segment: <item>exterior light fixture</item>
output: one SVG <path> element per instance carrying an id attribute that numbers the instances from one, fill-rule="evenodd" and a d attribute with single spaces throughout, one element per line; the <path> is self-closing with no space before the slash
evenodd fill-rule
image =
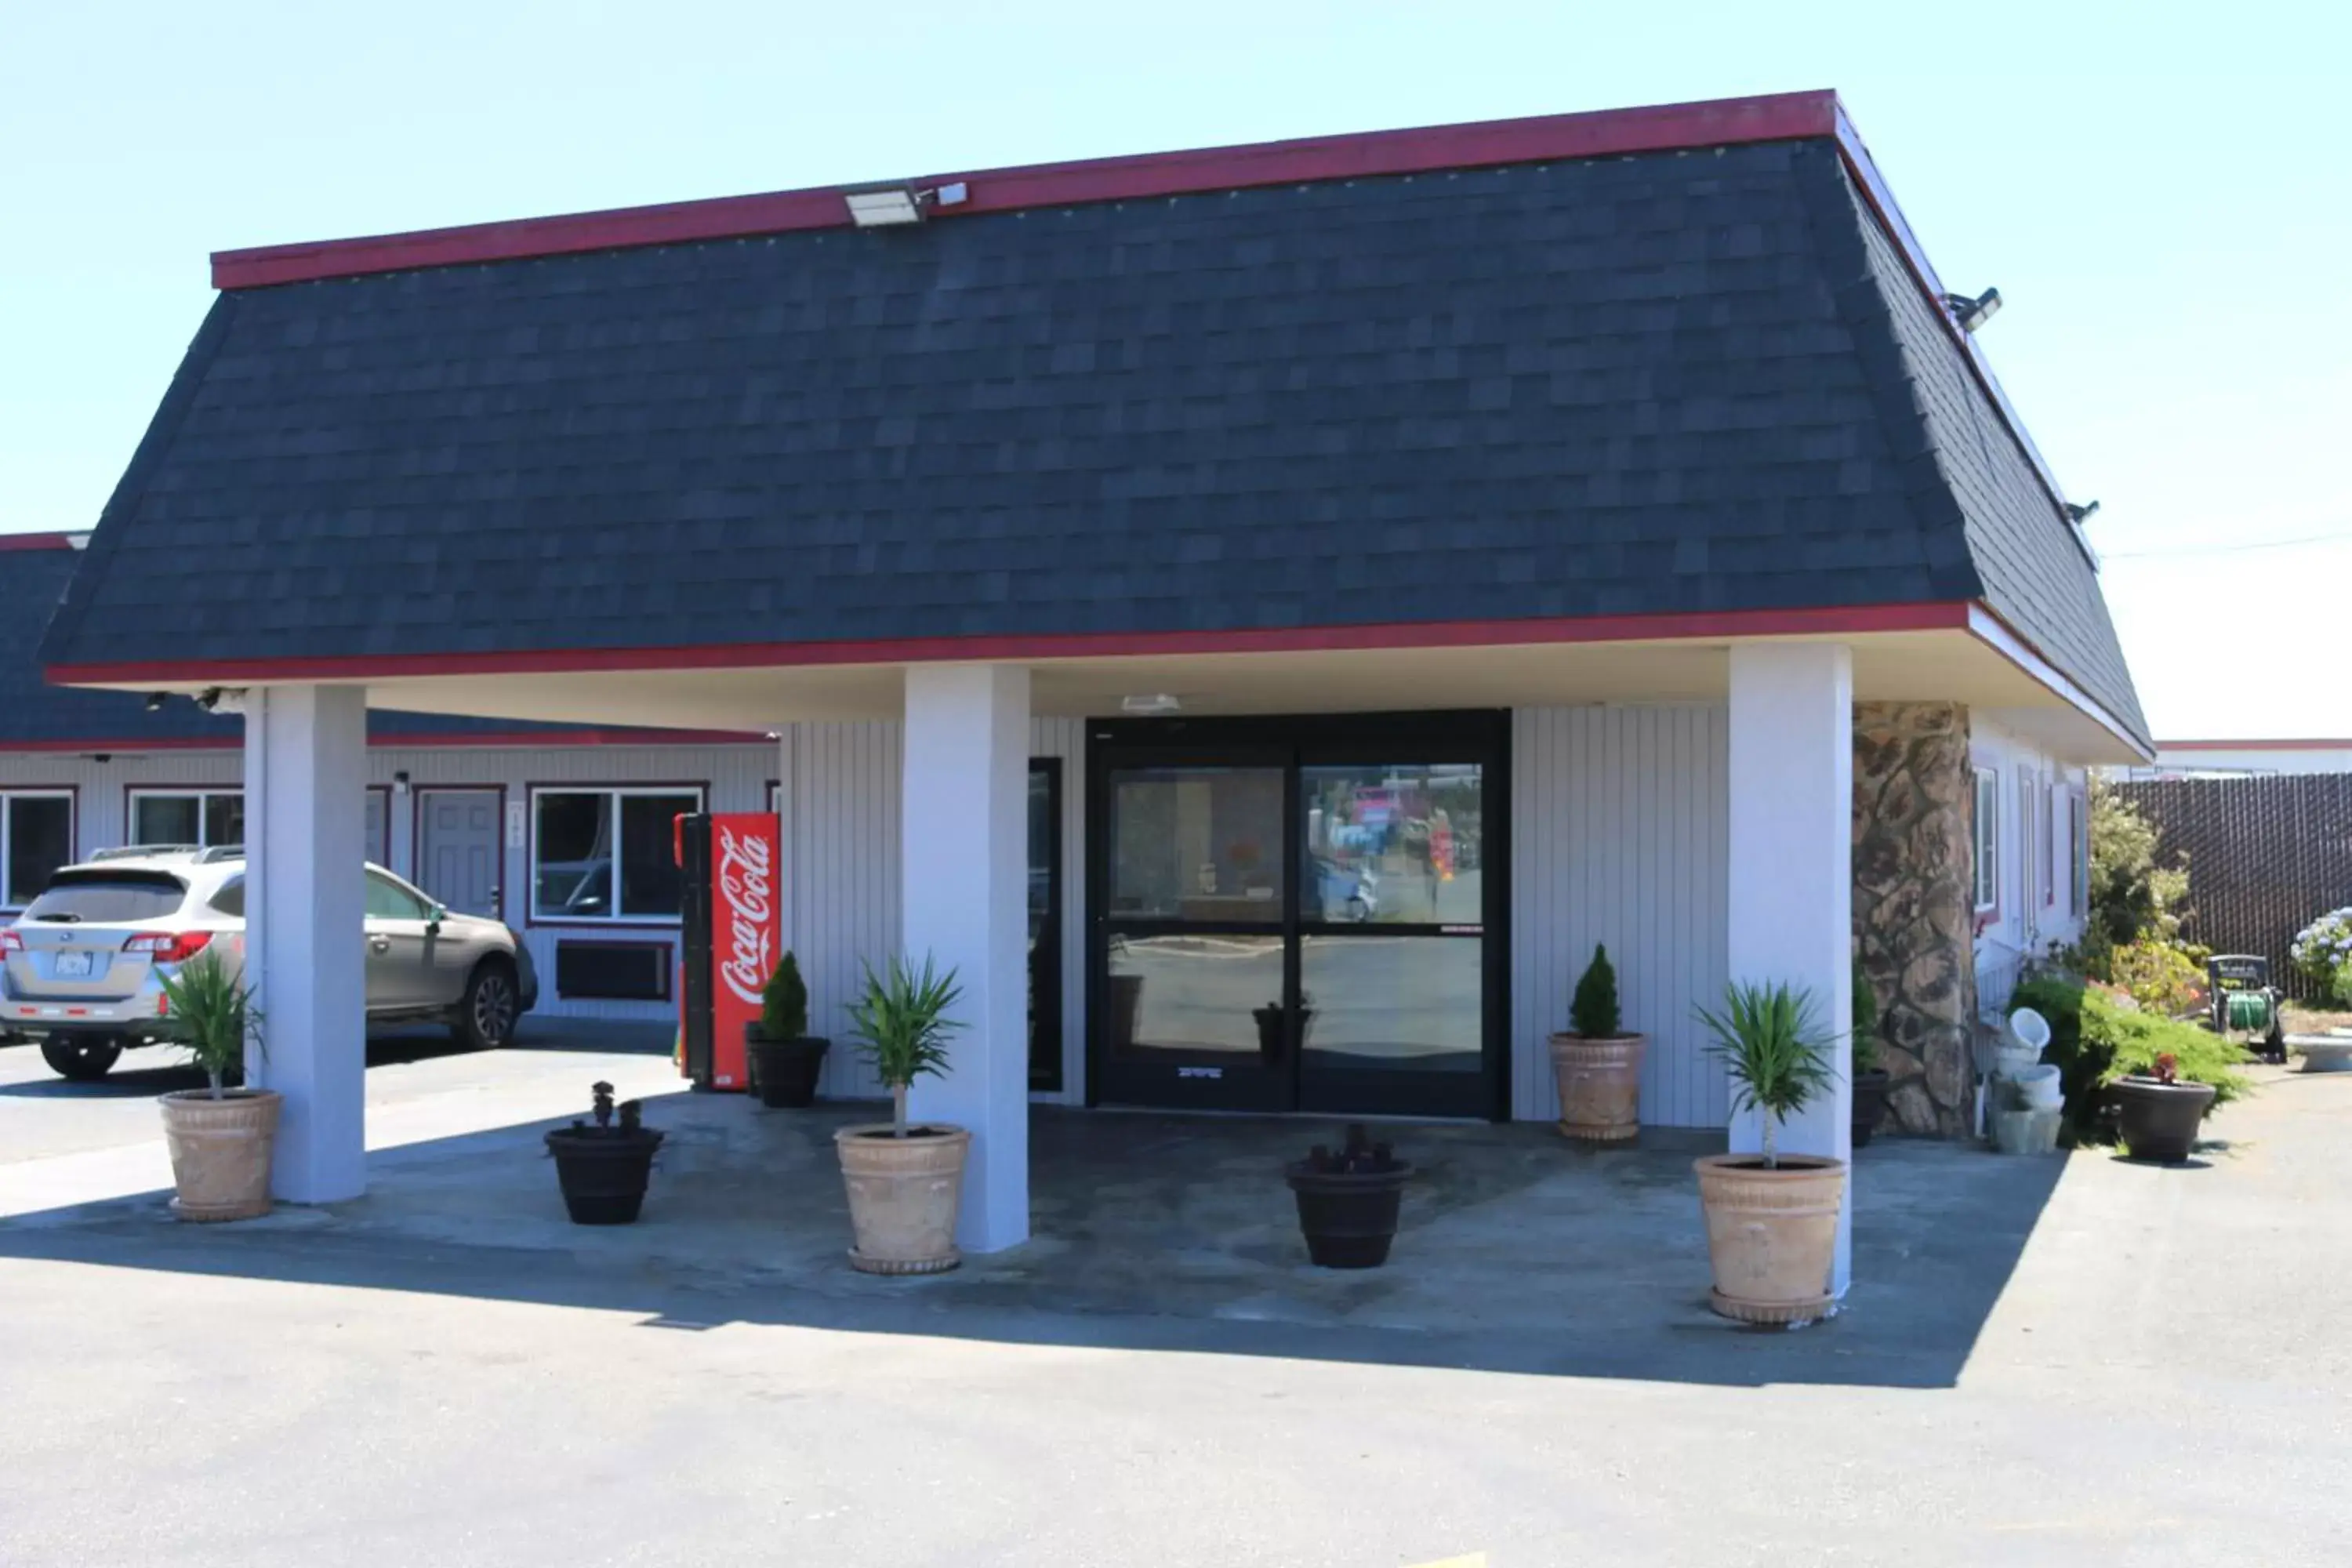
<path id="1" fill-rule="evenodd" d="M 395 795 L 404 796 L 410 793 L 411 784 L 411 774 L 406 769 L 394 772 L 393 783 L 393 790 Z"/>
<path id="2" fill-rule="evenodd" d="M 166 706 L 170 693 L 158 691 L 149 694 L 145 700 L 145 710 L 149 712 L 160 711 Z"/>
<path id="3" fill-rule="evenodd" d="M 1964 331 L 1973 333 L 1998 313 L 2003 301 L 1996 287 L 1988 289 L 1982 294 L 1973 298 L 1958 293 L 1948 293 L 1943 296 L 1943 302 Z"/>
<path id="4" fill-rule="evenodd" d="M 1124 696 L 1121 700 L 1121 710 L 1127 713 L 1139 715 L 1157 715 L 1171 713 L 1181 710 L 1181 704 L 1178 697 L 1169 692 Z"/>
<path id="5" fill-rule="evenodd" d="M 957 206 L 969 199 L 968 186 L 962 183 L 954 183 L 926 190 L 902 184 L 877 186 L 844 192 L 844 197 L 851 221 L 858 227 L 897 226 L 922 223 L 933 206 Z"/>
<path id="6" fill-rule="evenodd" d="M 2065 510 L 2070 520 L 2077 525 L 2084 524 L 2100 510 L 2100 502 L 2095 500 L 2087 503 L 2065 503 Z"/>

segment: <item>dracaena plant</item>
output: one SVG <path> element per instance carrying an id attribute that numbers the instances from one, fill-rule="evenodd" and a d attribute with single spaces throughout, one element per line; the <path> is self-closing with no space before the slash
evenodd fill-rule
<path id="1" fill-rule="evenodd" d="M 1780 982 L 1768 984 L 1734 982 L 1727 987 L 1721 1013 L 1698 1007 L 1698 1016 L 1714 1038 L 1709 1051 L 1724 1059 L 1733 1085 L 1734 1110 L 1758 1110 L 1763 1115 L 1762 1152 L 1766 1168 L 1777 1168 L 1776 1135 L 1780 1123 L 1801 1110 L 1832 1083 L 1828 1049 L 1835 1037 L 1820 1027 L 1811 992 Z"/>
<path id="2" fill-rule="evenodd" d="M 159 983 L 177 1037 L 208 1077 L 211 1099 L 224 1098 L 226 1075 L 242 1066 L 247 1041 L 265 1056 L 259 1010 L 252 1004 L 251 990 L 231 973 L 216 949 L 208 949 L 178 966 L 175 973 L 158 973 Z"/>
<path id="3" fill-rule="evenodd" d="M 943 1076 L 948 1069 L 947 1039 L 964 1026 L 946 1016 L 961 995 L 953 968 L 940 974 L 928 954 L 919 974 L 900 957 L 894 955 L 880 976 L 866 965 L 864 992 L 849 1009 L 851 1038 L 893 1094 L 893 1136 L 908 1136 L 907 1091 L 917 1077 Z"/>

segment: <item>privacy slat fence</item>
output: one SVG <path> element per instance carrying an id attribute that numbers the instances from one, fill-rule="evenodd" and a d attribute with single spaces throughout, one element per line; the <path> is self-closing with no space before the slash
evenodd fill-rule
<path id="1" fill-rule="evenodd" d="M 2189 907 L 2183 934 L 2219 952 L 2258 953 L 2270 957 L 2275 982 L 2298 999 L 2317 1000 L 2317 988 L 2294 972 L 2287 952 L 2296 931 L 2319 913 L 2352 903 L 2352 773 L 2271 777 L 2171 779 L 2120 783 L 2116 789 L 2160 829 L 2159 864 L 2186 852 L 2190 870 Z"/>

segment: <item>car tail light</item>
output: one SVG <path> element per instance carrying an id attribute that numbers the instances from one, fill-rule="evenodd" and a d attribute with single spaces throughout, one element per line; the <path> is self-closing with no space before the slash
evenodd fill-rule
<path id="1" fill-rule="evenodd" d="M 213 932 L 199 930 L 175 933 L 142 933 L 131 936 L 125 942 L 123 952 L 148 953 L 157 963 L 176 963 L 185 962 L 205 949 L 210 942 Z"/>
<path id="2" fill-rule="evenodd" d="M 25 951 L 25 944 L 21 936 L 14 929 L 0 929 L 0 953 Z"/>

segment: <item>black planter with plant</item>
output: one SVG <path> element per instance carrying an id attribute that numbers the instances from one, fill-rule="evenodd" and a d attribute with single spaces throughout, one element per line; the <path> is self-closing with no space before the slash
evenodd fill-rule
<path id="1" fill-rule="evenodd" d="M 1361 1123 L 1349 1126 L 1345 1145 L 1337 1152 L 1317 1144 L 1306 1158 L 1286 1167 L 1286 1180 L 1296 1197 L 1300 1224 L 1311 1261 L 1319 1268 L 1368 1269 L 1386 1263 L 1398 1227 L 1402 1190 L 1413 1168 L 1396 1157 L 1388 1142 L 1372 1143 Z"/>
<path id="2" fill-rule="evenodd" d="M 1288 1045 L 1284 1009 L 1279 1002 L 1258 1006 L 1253 1009 L 1262 1061 L 1270 1066 L 1286 1057 Z M 1310 996 L 1302 994 L 1298 1016 L 1299 1045 L 1303 1049 L 1314 1015 Z"/>
<path id="3" fill-rule="evenodd" d="M 1852 1080 L 1851 1143 L 1857 1150 L 1867 1146 L 1885 1116 L 1892 1076 L 1882 1067 L 1877 1029 L 1878 1015 L 1875 994 L 1859 956 L 1853 963 L 1852 1013 Z"/>
<path id="4" fill-rule="evenodd" d="M 2213 1085 L 2179 1080 L 2175 1058 L 2168 1054 L 2157 1057 L 2151 1076 L 2126 1075 L 2110 1084 L 2107 1093 L 2117 1109 L 2119 1138 L 2132 1159 L 2177 1163 L 2188 1160 L 2204 1118 L 2215 1103 L 2217 1090 Z"/>
<path id="5" fill-rule="evenodd" d="M 593 1122 L 575 1119 L 568 1128 L 547 1131 L 543 1140 L 556 1164 L 559 1183 L 571 1218 L 574 1224 L 596 1226 L 630 1224 L 638 1219 L 649 1182 L 652 1161 L 666 1134 L 641 1125 L 641 1102 L 632 1100 L 614 1106 L 612 1084 L 602 1080 L 593 1085 Z"/>
<path id="6" fill-rule="evenodd" d="M 808 994 L 793 952 L 786 950 L 763 988 L 761 1018 L 745 1026 L 745 1037 L 753 1086 L 763 1106 L 777 1109 L 810 1107 L 814 1102 L 830 1040 L 808 1034 Z"/>

